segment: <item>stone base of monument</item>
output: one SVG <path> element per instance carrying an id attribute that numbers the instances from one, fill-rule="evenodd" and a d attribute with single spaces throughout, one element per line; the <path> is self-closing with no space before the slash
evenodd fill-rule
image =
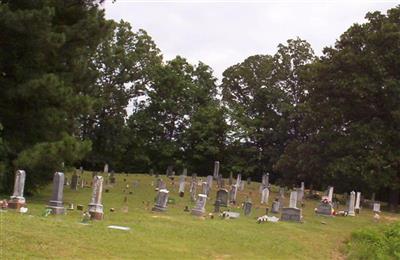
<path id="1" fill-rule="evenodd" d="M 8 208 L 13 209 L 19 210 L 21 207 L 25 207 L 26 206 L 26 202 L 25 199 L 21 198 L 15 198 L 11 197 L 11 198 L 8 202 Z"/>
<path id="2" fill-rule="evenodd" d="M 102 212 L 90 212 L 89 210 L 90 218 L 93 220 L 102 220 L 104 215 Z"/>
<path id="3" fill-rule="evenodd" d="M 355 216 L 355 212 L 354 211 L 350 212 L 349 210 L 348 215 L 349 216 Z"/>
<path id="4" fill-rule="evenodd" d="M 163 207 L 156 205 L 152 208 L 152 211 L 157 212 L 164 212 L 168 209 L 165 207 Z"/>
<path id="5" fill-rule="evenodd" d="M 52 199 L 47 207 L 47 208 L 51 209 L 51 213 L 55 215 L 65 214 L 65 208 L 63 206 L 62 202 L 58 201 L 52 201 Z"/>
<path id="6" fill-rule="evenodd" d="M 282 212 L 280 220 L 283 221 L 287 221 L 302 222 L 302 210 L 298 208 L 291 208 L 287 207 L 289 208 L 282 208 Z"/>
<path id="7" fill-rule="evenodd" d="M 192 209 L 191 212 L 192 215 L 199 216 L 203 216 L 205 214 L 205 210 L 203 209 Z"/>
<path id="8" fill-rule="evenodd" d="M 103 206 L 100 204 L 89 204 L 89 208 L 88 211 L 91 217 L 91 219 L 98 220 L 102 220 L 103 218 Z"/>

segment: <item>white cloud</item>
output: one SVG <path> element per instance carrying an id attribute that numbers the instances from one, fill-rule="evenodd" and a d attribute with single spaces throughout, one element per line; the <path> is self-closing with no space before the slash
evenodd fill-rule
<path id="1" fill-rule="evenodd" d="M 400 2 L 382 1 L 377 2 L 315 1 L 252 1 L 248 2 L 232 1 L 221 1 L 216 2 L 204 0 L 171 1 L 167 0 L 156 1 L 118 0 L 114 3 L 108 0 L 105 4 L 107 18 L 118 20 L 122 19 L 130 22 L 135 30 L 141 28 L 147 31 L 153 38 L 167 60 L 179 55 L 186 57 L 191 63 L 196 63 L 200 60 L 213 68 L 215 72 L 215 76 L 221 79 L 222 72 L 228 67 L 241 61 L 250 55 L 259 54 L 274 54 L 277 45 L 297 36 L 310 42 L 316 53 L 320 55 L 323 47 L 333 45 L 337 38 L 354 23 L 364 22 L 364 17 L 367 12 L 378 10 L 384 12 L 388 9 L 396 6 Z"/>

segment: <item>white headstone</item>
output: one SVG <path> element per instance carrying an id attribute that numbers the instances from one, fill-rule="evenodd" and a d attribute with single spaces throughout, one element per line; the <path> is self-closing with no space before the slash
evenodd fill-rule
<path id="1" fill-rule="evenodd" d="M 356 195 L 355 209 L 358 210 L 360 209 L 360 202 L 361 196 L 361 192 L 357 192 Z"/>
<path id="2" fill-rule="evenodd" d="M 269 194 L 269 190 L 268 188 L 264 188 L 262 191 L 261 202 L 261 204 L 268 204 Z"/>
<path id="3" fill-rule="evenodd" d="M 333 198 L 333 195 L 334 187 L 330 186 L 328 189 L 328 201 L 331 202 L 332 202 Z"/>
<path id="4" fill-rule="evenodd" d="M 290 195 L 289 208 L 297 208 L 297 191 L 291 191 Z"/>
<path id="5" fill-rule="evenodd" d="M 355 193 L 353 190 L 350 194 L 349 206 L 348 213 L 349 216 L 355 216 Z"/>

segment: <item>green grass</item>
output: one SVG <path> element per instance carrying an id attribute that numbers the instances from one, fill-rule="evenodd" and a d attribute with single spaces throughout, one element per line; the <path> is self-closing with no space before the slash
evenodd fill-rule
<path id="1" fill-rule="evenodd" d="M 178 197 L 178 180 L 173 188 L 168 180 L 167 186 L 170 191 L 170 197 L 175 198 L 176 204 L 168 206 L 168 211 L 164 213 L 155 213 L 151 211 L 156 193 L 151 185 L 155 178 L 145 175 L 133 175 L 117 174 L 117 183 L 112 187 L 103 187 L 110 189 L 109 193 L 103 193 L 103 201 L 105 216 L 103 221 L 95 221 L 87 226 L 79 224 L 82 218 L 80 211 L 68 211 L 68 215 L 41 217 L 51 193 L 51 185 L 35 196 L 27 199 L 29 211 L 26 215 L 17 213 L 10 210 L 0 214 L 0 238 L 1 246 L 0 259 L 341 259 L 345 242 L 353 231 L 368 226 L 379 226 L 399 217 L 385 212 L 379 224 L 373 222 L 372 211 L 364 209 L 357 217 L 339 217 L 331 218 L 316 216 L 313 211 L 318 201 L 306 201 L 306 206 L 303 210 L 304 224 L 283 222 L 256 224 L 256 218 L 264 214 L 266 206 L 260 206 L 259 183 L 253 183 L 238 195 L 240 202 L 252 191 L 253 208 L 252 215 L 233 220 L 223 220 L 218 217 L 212 219 L 195 217 L 183 211 L 185 205 L 191 206 L 187 184 L 185 198 Z M 68 187 L 64 188 L 64 203 L 82 204 L 87 208 L 91 195 L 91 187 L 73 191 Z M 212 212 L 216 187 L 207 202 L 207 212 Z M 110 230 L 107 225 L 118 225 L 130 227 L 131 231 Z M 124 196 L 128 196 L 129 213 L 122 212 Z M 136 191 L 132 189 L 133 180 L 139 180 L 140 184 Z M 126 184 L 130 185 L 129 189 L 134 194 L 122 193 Z M 85 179 L 89 181 L 92 175 L 85 172 Z M 277 194 L 270 194 L 270 203 Z M 231 210 L 242 212 L 241 208 L 231 208 Z M 116 212 L 110 212 L 111 207 L 115 208 Z"/>

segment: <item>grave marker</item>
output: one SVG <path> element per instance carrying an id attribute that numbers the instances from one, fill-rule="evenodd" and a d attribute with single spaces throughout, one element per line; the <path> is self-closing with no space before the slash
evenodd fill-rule
<path id="1" fill-rule="evenodd" d="M 19 210 L 21 207 L 25 207 L 26 203 L 26 201 L 23 195 L 26 176 L 26 174 L 24 170 L 17 170 L 15 174 L 15 177 L 13 194 L 10 198 L 10 199 L 8 203 L 8 207 L 12 209 L 15 209 Z"/>
<path id="2" fill-rule="evenodd" d="M 203 216 L 205 212 L 205 208 L 207 197 L 207 195 L 203 194 L 199 194 L 197 200 L 195 208 L 192 209 L 191 214 L 194 215 L 199 216 Z"/>
<path id="3" fill-rule="evenodd" d="M 155 205 L 152 209 L 152 211 L 163 212 L 167 210 L 168 196 L 169 191 L 165 189 L 161 189 L 160 191 L 159 189 L 157 196 Z"/>
<path id="4" fill-rule="evenodd" d="M 99 220 L 103 219 L 103 205 L 101 204 L 102 198 L 103 181 L 103 177 L 101 176 L 95 176 L 93 180 L 93 191 L 90 204 L 89 203 L 89 208 L 88 210 L 91 217 L 91 219 Z"/>
<path id="5" fill-rule="evenodd" d="M 56 172 L 54 175 L 53 180 L 53 188 L 51 200 L 49 202 L 48 207 L 51 211 L 51 213 L 56 215 L 65 213 L 65 209 L 63 205 L 63 195 L 64 177 L 64 173 L 60 172 Z"/>

